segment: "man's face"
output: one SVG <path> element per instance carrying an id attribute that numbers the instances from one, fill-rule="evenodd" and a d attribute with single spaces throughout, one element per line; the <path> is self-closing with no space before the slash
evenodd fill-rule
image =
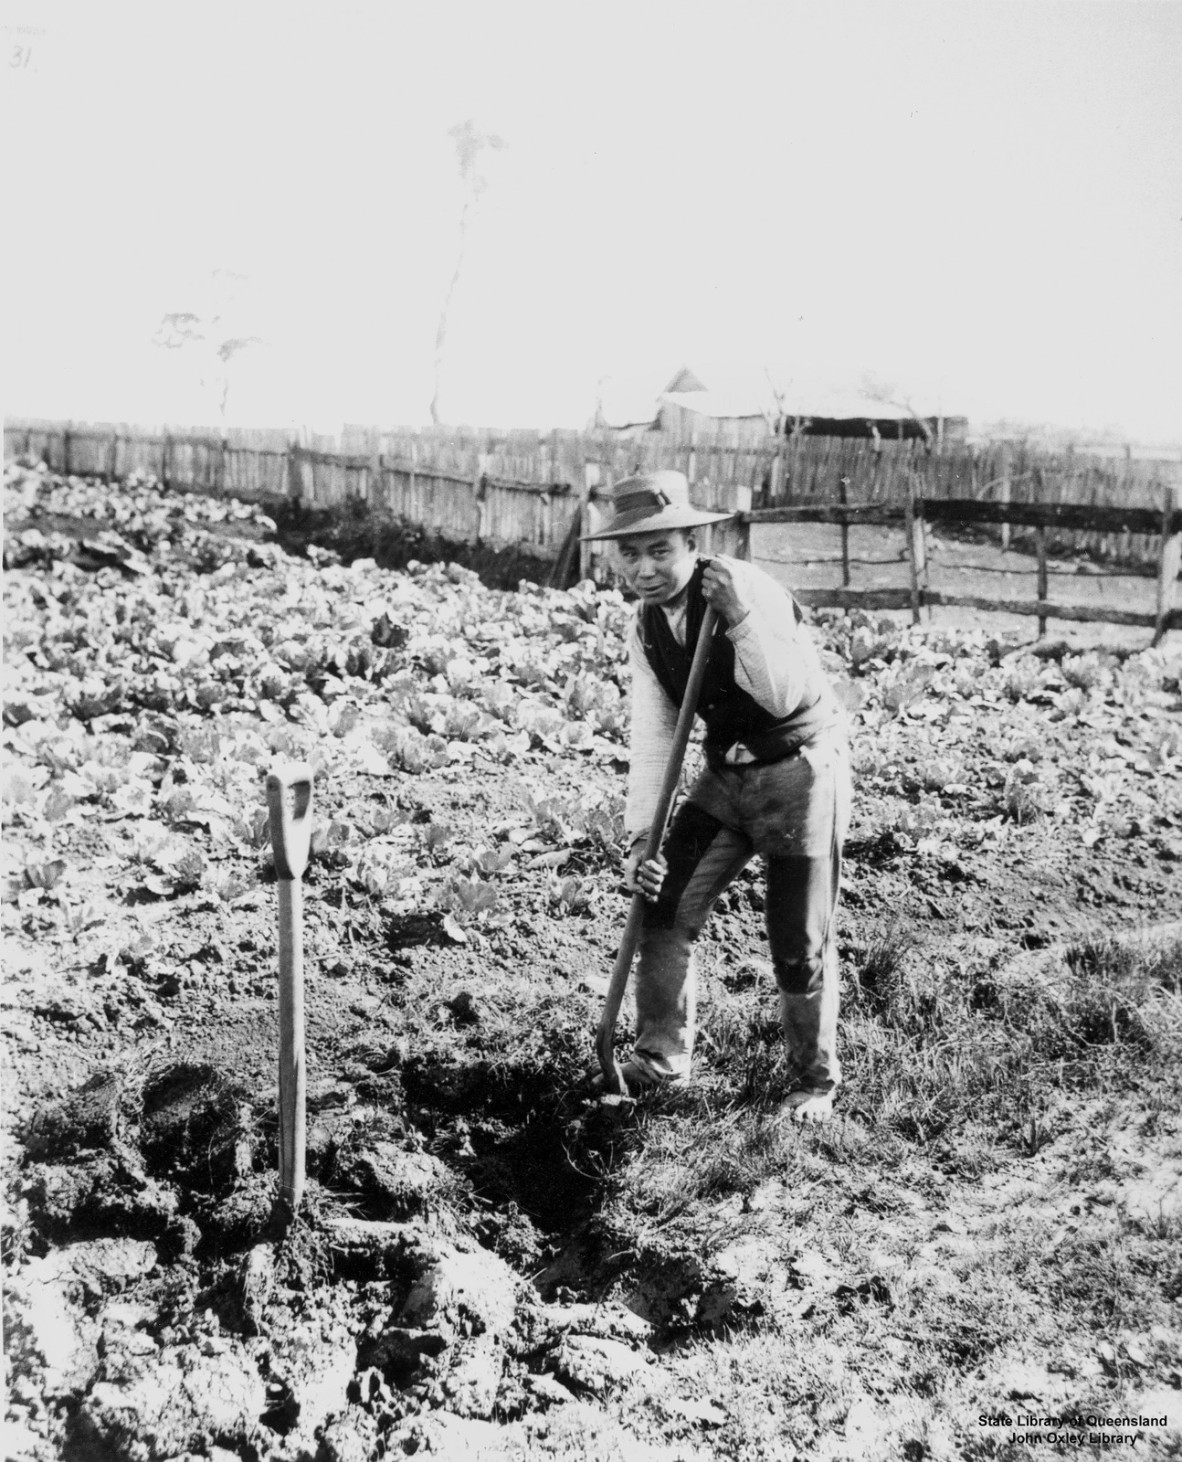
<path id="1" fill-rule="evenodd" d="M 696 546 L 692 533 L 679 529 L 670 529 L 626 536 L 617 541 L 621 570 L 628 585 L 645 603 L 664 604 L 676 598 L 687 585 L 693 573 L 696 561 Z"/>

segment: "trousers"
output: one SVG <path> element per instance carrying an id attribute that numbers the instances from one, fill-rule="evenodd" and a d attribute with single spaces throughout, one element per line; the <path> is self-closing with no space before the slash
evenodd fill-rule
<path id="1" fill-rule="evenodd" d="M 704 771 L 675 815 L 663 849 L 667 869 L 657 901 L 646 906 L 635 980 L 637 1028 L 632 1060 L 640 1076 L 654 1083 L 687 1075 L 691 1065 L 696 1023 L 695 943 L 720 894 L 755 854 L 763 857 L 766 871 L 765 921 L 793 1088 L 828 1093 L 842 1080 L 837 1048 L 839 977 L 834 925 L 840 883 L 842 847 L 849 825 L 851 790 L 848 745 L 843 728 L 823 732 L 791 755 L 774 763 L 729 765 Z"/>

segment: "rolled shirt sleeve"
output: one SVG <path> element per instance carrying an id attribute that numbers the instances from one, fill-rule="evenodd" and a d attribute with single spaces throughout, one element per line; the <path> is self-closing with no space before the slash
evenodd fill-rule
<path id="1" fill-rule="evenodd" d="M 815 649 L 798 624 L 791 595 L 765 573 L 742 560 L 726 560 L 751 602 L 750 610 L 740 623 L 726 631 L 735 648 L 735 679 L 740 688 L 746 691 L 764 708 L 779 719 L 791 715 L 803 701 L 807 686 L 817 670 Z"/>

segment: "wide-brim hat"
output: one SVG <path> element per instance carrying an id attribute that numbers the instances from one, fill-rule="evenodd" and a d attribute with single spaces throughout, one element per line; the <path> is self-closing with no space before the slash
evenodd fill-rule
<path id="1" fill-rule="evenodd" d="M 618 538 L 668 529 L 686 529 L 716 523 L 731 518 L 733 514 L 702 511 L 690 505 L 688 481 L 684 473 L 674 470 L 661 470 L 636 475 L 620 480 L 612 489 L 612 517 L 610 526 L 595 533 L 582 535 L 581 541 Z"/>

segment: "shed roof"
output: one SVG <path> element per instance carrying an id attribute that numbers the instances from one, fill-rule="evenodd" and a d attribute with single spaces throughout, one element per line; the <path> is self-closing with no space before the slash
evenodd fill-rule
<path id="1" fill-rule="evenodd" d="M 665 391 L 655 396 L 635 379 L 607 378 L 601 383 L 599 422 L 616 430 L 650 424 L 656 419 L 660 405 L 667 403 L 713 421 L 773 419 L 780 415 L 820 420 L 905 421 L 912 417 L 912 409 L 905 404 L 867 394 L 865 390 L 834 379 L 792 379 L 782 371 L 774 388 L 768 372 L 757 373 L 753 370 L 723 372 L 724 380 L 714 388 L 706 387 L 688 367 L 681 368 Z M 940 414 L 923 401 L 915 406 L 914 414 L 925 418 Z"/>
<path id="2" fill-rule="evenodd" d="M 629 379 L 606 378 L 601 382 L 596 417 L 600 424 L 613 430 L 652 424 L 657 416 L 658 400 L 651 387 Z"/>
<path id="3" fill-rule="evenodd" d="M 905 405 L 869 396 L 855 391 L 818 385 L 814 387 L 792 386 L 777 399 L 770 390 L 761 396 L 747 393 L 712 391 L 664 392 L 660 400 L 712 419 L 751 419 L 784 414 L 791 417 L 837 420 L 864 420 L 891 421 L 912 419 L 913 411 Z M 917 407 L 915 415 L 932 415 Z"/>
<path id="4" fill-rule="evenodd" d="M 769 397 L 765 406 L 749 397 L 741 397 L 736 393 L 717 392 L 703 388 L 690 391 L 665 391 L 660 398 L 661 402 L 683 407 L 692 412 L 715 419 L 764 418 L 767 411 L 774 411 L 774 401 Z"/>
<path id="5" fill-rule="evenodd" d="M 783 408 L 785 415 L 840 420 L 858 419 L 875 420 L 909 420 L 914 412 L 906 405 L 869 396 L 852 390 L 832 389 L 791 389 L 784 395 Z M 916 415 L 924 414 L 917 410 Z"/>
<path id="6" fill-rule="evenodd" d="M 687 367 L 682 367 L 676 374 L 665 389 L 664 395 L 676 392 L 702 392 L 708 389 L 702 381 Z"/>

